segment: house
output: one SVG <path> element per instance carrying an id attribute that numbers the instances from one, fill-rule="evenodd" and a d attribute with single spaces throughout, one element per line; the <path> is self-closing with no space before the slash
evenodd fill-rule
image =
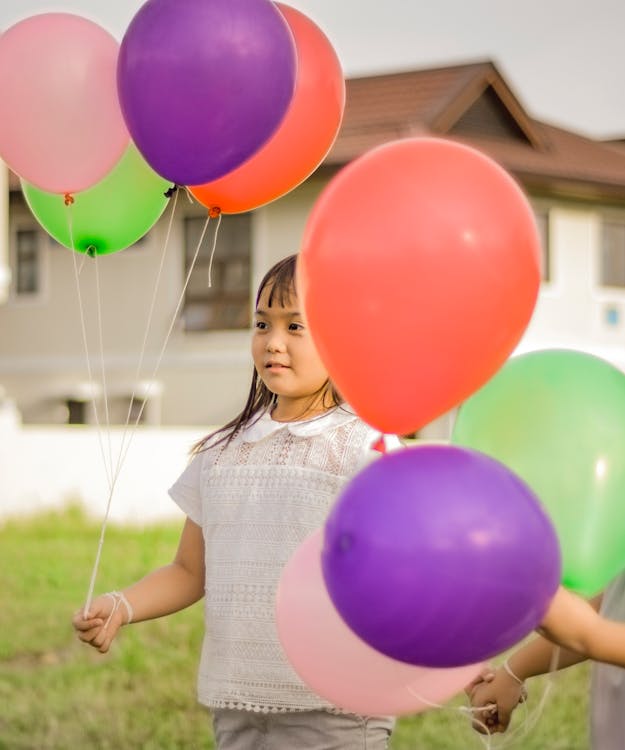
<path id="1" fill-rule="evenodd" d="M 298 249 L 306 218 L 319 192 L 337 170 L 369 149 L 394 139 L 426 135 L 457 139 L 490 155 L 517 179 L 532 202 L 543 243 L 543 277 L 538 306 L 518 351 L 549 346 L 567 346 L 597 353 L 625 370 L 625 146 L 619 142 L 601 142 L 540 121 L 528 114 L 493 62 L 482 62 L 348 79 L 347 106 L 339 137 L 321 167 L 306 182 L 281 199 L 248 214 L 228 215 L 207 222 L 206 211 L 179 190 L 160 220 L 144 239 L 122 252 L 91 259 L 61 247 L 40 228 L 25 205 L 15 175 L 9 176 L 9 218 L 0 224 L 8 229 L 11 278 L 8 300 L 0 307 L 0 382 L 27 423 L 93 423 L 97 420 L 121 423 L 129 416 L 154 425 L 202 425 L 223 423 L 242 408 L 249 381 L 248 332 L 256 284 L 270 263 Z M 185 277 L 204 230 L 206 234 L 186 290 Z M 440 436 L 448 429 L 444 419 L 425 431 Z M 161 264 L 160 287 L 153 292 Z M 98 415 L 93 411 L 93 398 L 99 405 Z"/>

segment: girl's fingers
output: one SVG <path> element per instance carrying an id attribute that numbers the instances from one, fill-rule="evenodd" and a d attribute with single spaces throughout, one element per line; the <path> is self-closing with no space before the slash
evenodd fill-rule
<path id="1" fill-rule="evenodd" d="M 88 643 L 93 644 L 96 639 L 101 633 L 103 629 L 101 625 L 98 625 L 88 630 L 78 632 L 79 639 L 84 642 Z"/>
<path id="2" fill-rule="evenodd" d="M 112 622 L 106 627 L 102 627 L 94 638 L 91 644 L 96 647 L 103 653 L 107 652 L 119 629 L 119 625 Z"/>
<path id="3" fill-rule="evenodd" d="M 87 631 L 92 629 L 103 625 L 104 620 L 100 618 L 84 619 L 76 617 L 73 621 L 73 627 L 78 631 Z"/>

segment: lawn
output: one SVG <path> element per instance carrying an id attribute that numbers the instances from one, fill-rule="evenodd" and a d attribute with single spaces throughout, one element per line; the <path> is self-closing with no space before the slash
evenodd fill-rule
<path id="1" fill-rule="evenodd" d="M 164 620 L 138 624 L 124 630 L 110 654 L 103 656 L 76 641 L 70 625 L 71 613 L 84 601 L 99 535 L 99 526 L 86 520 L 78 509 L 70 509 L 65 512 L 0 525 L 0 750 L 65 750 L 73 748 L 165 750 L 186 749 L 208 750 L 213 747 L 207 713 L 195 703 L 195 674 L 202 633 L 202 604 Z M 579 666 L 557 676 L 533 684 L 526 713 L 518 710 L 513 733 L 493 739 L 492 748 L 503 746 L 508 750 L 587 750 L 587 706 L 588 668 Z M 175 551 L 179 528 L 165 525 L 142 529 L 110 527 L 107 533 L 97 585 L 98 592 L 122 587 L 155 566 L 168 562 Z M 470 750 L 484 747 L 483 740 L 471 730 L 466 716 L 459 709 L 465 702 L 458 698 L 445 708 L 401 719 L 391 745 L 392 750 Z"/>

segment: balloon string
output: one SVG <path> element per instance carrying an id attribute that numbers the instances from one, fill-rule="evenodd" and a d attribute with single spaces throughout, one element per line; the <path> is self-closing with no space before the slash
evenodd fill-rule
<path id="1" fill-rule="evenodd" d="M 110 444 L 110 427 L 108 432 L 111 461 L 110 468 L 107 463 L 103 437 L 99 416 L 87 336 L 84 309 L 79 276 L 80 272 L 78 268 L 73 231 L 73 217 L 70 209 L 72 202 L 65 201 L 68 208 L 68 224 L 79 308 L 83 344 L 89 382 L 92 393 L 92 404 L 94 412 L 97 430 L 97 434 L 109 491 L 107 506 L 107 515 L 117 478 L 108 472 L 112 470 L 112 450 Z M 98 568 L 102 550 L 106 525 L 106 516 L 100 534 L 100 539 L 96 555 L 96 559 L 91 578 L 85 606 L 83 611 L 86 617 L 91 602 L 96 573 Z M 99 282 L 99 277 L 96 272 L 97 283 L 98 315 L 100 322 L 100 336 L 102 369 L 104 373 L 104 361 L 102 341 L 101 318 L 101 306 Z M 86 252 L 81 265 L 81 271 L 87 255 Z M 106 385 L 104 384 L 105 394 L 106 399 Z M 108 405 L 107 407 L 107 423 L 108 421 Z"/>
<path id="2" fill-rule="evenodd" d="M 137 385 L 140 381 L 140 377 L 147 348 L 147 343 L 153 322 L 153 318 L 158 292 L 161 282 L 163 270 L 172 230 L 173 222 L 176 211 L 178 196 L 177 190 L 173 192 L 173 198 L 165 239 L 163 245 L 158 269 L 146 322 L 142 344 L 133 382 L 133 386 L 121 440 L 119 453 L 115 472 L 121 471 L 122 459 L 127 434 L 135 398 Z M 142 410 L 135 420 L 135 427 L 139 424 L 142 414 Z M 147 396 L 144 392 L 143 402 L 147 401 Z"/>
<path id="3" fill-rule="evenodd" d="M 194 204 L 195 200 L 188 186 L 184 186 L 185 192 L 189 203 Z"/>
<path id="4" fill-rule="evenodd" d="M 80 272 L 78 268 L 77 259 L 77 252 L 75 248 L 73 229 L 73 218 L 71 208 L 71 204 L 67 203 L 68 208 L 67 214 L 70 239 L 78 304 L 83 346 L 86 364 L 89 386 L 91 393 L 91 401 L 95 418 L 97 435 L 108 485 L 110 489 L 112 478 L 109 474 L 104 447 L 104 443 L 96 400 L 95 385 L 89 352 L 88 341 L 86 327 L 84 307 L 79 276 Z"/>
<path id="5" fill-rule="evenodd" d="M 554 645 L 550 662 L 549 672 L 547 673 L 540 699 L 535 709 L 530 712 L 527 708 L 527 699 L 523 704 L 525 711 L 525 717 L 521 724 L 514 728 L 510 734 L 510 738 L 513 739 L 519 734 L 523 736 L 527 735 L 537 724 L 544 711 L 549 696 L 553 687 L 554 678 L 559 660 L 561 650 L 559 646 Z"/>
<path id="6" fill-rule="evenodd" d="M 87 257 L 88 257 L 87 253 L 83 253 L 82 256 L 80 264 L 78 268 L 78 272 L 79 276 L 81 274 L 86 262 Z"/>
<path id="7" fill-rule="evenodd" d="M 110 468 L 107 462 L 102 431 L 97 404 L 91 360 L 86 329 L 85 315 L 80 282 L 80 273 L 77 262 L 73 230 L 73 218 L 70 208 L 73 201 L 65 202 L 68 207 L 68 225 L 79 308 L 82 337 L 87 370 L 97 431 L 98 440 L 109 491 L 106 516 L 101 529 L 99 542 L 94 567 L 92 573 L 84 611 L 85 617 L 90 606 L 95 582 L 96 574 L 101 556 L 108 513 L 117 478 L 108 473 L 112 468 L 112 461 Z M 98 280 L 98 313 L 100 318 L 101 305 Z M 103 347 L 101 346 L 101 359 L 103 364 Z M 110 446 L 110 428 L 109 430 L 109 448 Z M 102 336 L 99 337 L 102 343 Z"/>
<path id="8" fill-rule="evenodd" d="M 560 646 L 555 646 L 551 657 L 549 669 L 540 698 L 538 705 L 530 711 L 527 700 L 522 703 L 524 714 L 520 723 L 512 729 L 508 729 L 497 744 L 498 750 L 504 750 L 515 742 L 519 736 L 526 736 L 537 724 L 544 712 L 548 698 L 552 689 L 554 675 L 557 670 L 560 652 Z M 470 716 L 473 724 L 479 725 L 483 733 L 475 735 L 487 750 L 491 750 L 496 733 L 491 733 L 489 727 L 474 715 L 493 707 L 492 704 L 481 706 L 446 706 L 431 701 L 407 686 L 408 691 L 426 706 Z"/>
<path id="9" fill-rule="evenodd" d="M 91 605 L 101 558 L 115 488 L 120 475 L 127 449 L 124 452 L 124 441 L 126 437 L 135 395 L 136 387 L 133 383 L 133 391 L 130 400 L 120 447 L 117 463 L 111 478 L 104 516 L 101 526 L 98 545 L 95 559 L 91 574 L 83 612 L 86 617 Z M 159 268 L 156 279 L 147 323 L 135 381 L 138 379 L 146 347 L 146 343 L 151 325 L 155 302 L 164 264 L 165 255 L 169 242 L 177 198 L 176 192 L 169 220 L 167 233 L 163 247 Z M 140 412 L 135 421 L 134 428 L 135 430 L 143 414 L 144 401 Z M 131 433 L 127 447 L 129 447 L 132 437 Z"/>
<path id="10" fill-rule="evenodd" d="M 217 217 L 218 219 L 213 238 L 212 248 L 211 248 L 208 272 L 208 287 L 212 288 L 212 272 L 213 260 L 216 248 L 217 239 L 222 217 L 220 210 L 211 208 L 209 212 L 209 219 Z"/>
<path id="11" fill-rule="evenodd" d="M 159 353 L 157 360 L 146 389 L 146 394 L 149 394 L 153 382 L 160 367 L 162 359 L 178 316 L 181 307 L 183 303 L 193 270 L 194 270 L 201 246 L 203 238 L 206 232 L 210 218 L 208 217 L 198 242 L 175 309 L 167 332 Z M 143 400 L 135 422 L 135 429 L 140 420 L 147 402 L 148 396 Z M 131 440 L 129 440 L 121 461 L 124 461 L 129 449 Z M 134 435 L 134 429 L 131 437 Z"/>
<path id="12" fill-rule="evenodd" d="M 122 444 L 116 469 L 112 480 L 104 518 L 102 525 L 96 557 L 91 576 L 86 600 L 83 611 L 86 617 L 91 604 L 101 557 L 106 527 L 108 522 L 114 489 L 120 474 L 137 427 L 140 421 L 148 399 L 154 379 L 160 367 L 161 362 L 186 294 L 187 289 L 198 257 L 202 242 L 210 220 L 210 215 L 207 220 L 197 245 L 165 337 L 149 382 L 146 389 L 146 393 L 125 446 Z M 165 245 L 168 246 L 174 213 L 172 209 Z M 142 362 L 148 335 L 146 330 L 141 360 Z M 127 428 L 132 408 L 132 398 L 130 405 L 125 428 Z M 157 281 L 158 285 L 164 261 L 162 257 Z M 153 309 L 153 305 L 148 321 L 148 328 L 151 323 Z M 153 300 L 157 297 L 155 290 Z"/>
<path id="13" fill-rule="evenodd" d="M 98 257 L 97 252 L 93 253 L 95 273 L 96 287 L 96 301 L 98 334 L 99 344 L 99 353 L 104 405 L 104 410 L 110 467 L 110 474 L 114 482 L 113 455 L 110 427 L 110 416 L 108 398 L 108 393 L 104 355 L 103 329 L 102 318 L 102 304 Z"/>

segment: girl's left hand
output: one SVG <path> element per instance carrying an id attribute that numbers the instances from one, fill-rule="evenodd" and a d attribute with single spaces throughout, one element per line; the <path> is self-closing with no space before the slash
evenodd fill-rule
<path id="1" fill-rule="evenodd" d="M 72 618 L 72 624 L 79 639 L 97 649 L 102 653 L 106 653 L 120 628 L 124 623 L 124 613 L 119 607 L 115 607 L 115 598 L 105 595 L 95 599 L 86 615 L 83 608 L 77 611 Z"/>

